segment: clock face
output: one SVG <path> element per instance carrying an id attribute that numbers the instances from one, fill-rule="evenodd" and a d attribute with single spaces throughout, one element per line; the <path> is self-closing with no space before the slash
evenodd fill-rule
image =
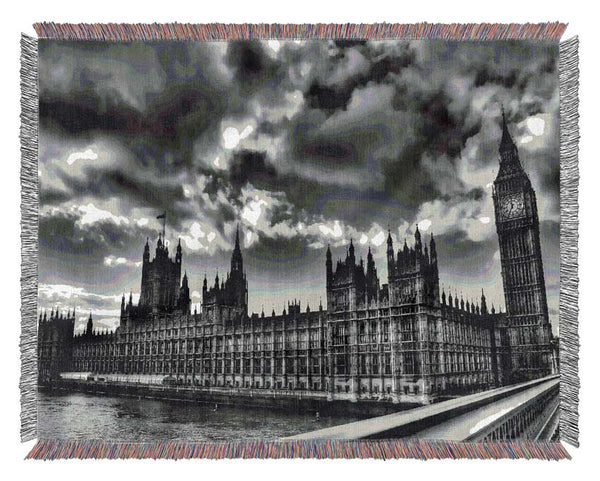
<path id="1" fill-rule="evenodd" d="M 522 193 L 516 193 L 507 195 L 500 199 L 500 218 L 503 220 L 518 218 L 523 216 L 525 212 L 524 205 L 524 198 Z"/>

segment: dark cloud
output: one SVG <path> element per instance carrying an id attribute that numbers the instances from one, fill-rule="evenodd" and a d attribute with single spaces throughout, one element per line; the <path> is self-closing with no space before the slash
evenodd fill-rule
<path id="1" fill-rule="evenodd" d="M 249 182 L 261 185 L 265 182 L 271 184 L 276 180 L 277 174 L 276 169 L 266 160 L 266 153 L 247 150 L 243 150 L 235 153 L 231 162 L 229 169 L 229 179 L 232 184 L 237 187 L 241 186 Z"/>
<path id="2" fill-rule="evenodd" d="M 51 205 L 60 204 L 72 198 L 73 193 L 49 187 L 40 189 L 39 195 L 39 199 L 40 205 Z"/>
<path id="3" fill-rule="evenodd" d="M 58 212 L 51 214 L 40 215 L 39 226 L 40 251 L 49 256 L 62 255 L 67 256 L 70 263 L 79 258 L 83 259 L 92 258 L 91 262 L 102 260 L 105 256 L 128 251 L 133 244 L 138 251 L 146 235 L 154 235 L 153 230 L 141 228 L 131 223 L 125 224 L 118 224 L 109 220 L 102 220 L 82 225 L 80 216 L 76 213 L 63 213 Z"/>
<path id="4" fill-rule="evenodd" d="M 351 97 L 351 95 L 355 87 L 354 85 L 347 85 L 337 89 L 330 87 L 321 85 L 317 82 L 313 83 L 305 94 L 305 97 L 310 107 L 318 109 L 333 111 L 339 109 L 345 109 Z"/>
<path id="5" fill-rule="evenodd" d="M 241 92 L 245 95 L 250 94 L 263 87 L 267 84 L 272 87 L 276 86 L 281 79 L 276 63 L 266 54 L 263 46 L 260 42 L 244 41 L 234 41 L 228 43 L 226 62 L 231 68 L 237 81 Z"/>
<path id="6" fill-rule="evenodd" d="M 219 62 L 211 46 L 189 46 L 184 43 L 150 44 L 142 50 L 119 44 L 107 47 L 98 43 L 98 51 L 87 41 L 82 47 L 85 52 L 94 51 L 93 55 L 80 59 L 78 48 L 59 42 L 54 45 L 48 43 L 41 56 L 41 71 L 49 71 L 57 61 L 69 62 L 74 72 L 68 82 L 72 88 L 67 90 L 49 81 L 41 84 L 40 120 L 45 129 L 57 129 L 65 135 L 92 138 L 99 133 L 113 135 L 126 145 L 137 160 L 140 167 L 152 166 L 161 170 L 190 167 L 193 161 L 193 150 L 200 137 L 217 138 L 221 118 L 230 109 L 236 108 L 223 84 L 224 77 L 215 64 Z M 100 69 L 110 59 L 115 60 L 112 68 Z M 244 104 L 238 99 L 237 108 Z"/>

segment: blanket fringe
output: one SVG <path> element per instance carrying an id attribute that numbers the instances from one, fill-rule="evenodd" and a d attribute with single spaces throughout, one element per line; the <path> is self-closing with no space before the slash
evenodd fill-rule
<path id="1" fill-rule="evenodd" d="M 579 180 L 578 157 L 579 130 L 578 123 L 578 93 L 579 79 L 578 56 L 578 37 L 560 43 L 559 78 L 560 102 L 560 257 L 559 348 L 561 380 L 560 385 L 560 434 L 562 439 L 575 446 L 579 445 L 578 408 L 580 381 L 578 375 L 578 356 L 579 346 L 578 323 L 578 186 Z"/>
<path id="2" fill-rule="evenodd" d="M 484 23 L 454 24 L 435 24 L 431 23 L 403 24 L 386 23 L 364 24 L 228 24 L 221 23 L 199 24 L 166 23 L 143 24 L 107 23 L 81 24 L 42 22 L 34 24 L 35 31 L 40 38 L 75 40 L 127 41 L 138 40 L 199 40 L 199 41 L 248 39 L 327 39 L 331 38 L 358 39 L 391 39 L 395 38 L 414 39 L 439 39 L 463 41 L 486 40 L 560 40 L 568 24 L 557 22 L 517 24 Z"/>
<path id="3" fill-rule="evenodd" d="M 122 459 L 126 458 L 147 459 L 180 459 L 199 458 L 218 459 L 241 458 L 292 458 L 335 459 L 370 458 L 382 460 L 406 458 L 411 459 L 457 459 L 461 458 L 474 459 L 536 459 L 551 460 L 572 459 L 567 451 L 561 443 L 527 441 L 495 443 L 468 443 L 445 441 L 394 440 L 386 441 L 308 441 L 282 442 L 276 441 L 218 442 L 200 443 L 172 441 L 148 443 L 129 443 L 98 441 L 39 441 L 25 459 L 47 460 L 64 459 Z"/>
<path id="4" fill-rule="evenodd" d="M 38 237 L 38 58 L 37 39 L 23 34 L 21 40 L 21 116 L 20 140 L 21 144 L 21 315 L 21 336 L 20 340 L 21 358 L 21 375 L 20 382 L 21 404 L 21 440 L 26 441 L 36 438 L 37 429 L 37 396 L 36 392 L 37 372 L 37 332 L 36 315 L 37 311 Z"/>

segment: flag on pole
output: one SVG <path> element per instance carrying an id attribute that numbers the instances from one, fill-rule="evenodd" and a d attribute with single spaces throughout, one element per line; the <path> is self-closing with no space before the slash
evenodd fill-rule
<path id="1" fill-rule="evenodd" d="M 158 219 L 162 219 L 166 218 L 166 212 L 163 212 L 163 213 L 157 216 L 156 218 Z"/>

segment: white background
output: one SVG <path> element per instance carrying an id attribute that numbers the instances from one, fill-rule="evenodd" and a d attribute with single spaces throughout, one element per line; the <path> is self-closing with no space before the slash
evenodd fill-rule
<path id="1" fill-rule="evenodd" d="M 591 1 L 519 1 L 507 0 L 395 2 L 371 1 L 364 2 L 313 0 L 245 1 L 231 0 L 200 2 L 103 0 L 99 1 L 7 1 L 2 4 L 3 15 L 0 24 L 2 62 L 1 115 L 2 155 L 0 177 L 1 217 L 0 240 L 1 291 L 0 310 L 1 421 L 0 428 L 0 476 L 4 479 L 107 479 L 165 479 L 185 476 L 198 479 L 216 477 L 225 479 L 237 477 L 267 479 L 345 478 L 380 479 L 434 478 L 451 479 L 480 478 L 488 480 L 598 479 L 600 453 L 598 414 L 599 389 L 597 368 L 600 359 L 598 297 L 600 292 L 597 214 L 599 200 L 597 188 L 599 169 L 597 152 L 600 109 L 598 103 L 598 89 L 600 49 L 598 15 Z M 582 383 L 580 409 L 581 449 L 568 448 L 574 459 L 570 462 L 518 461 L 427 461 L 319 460 L 133 461 L 59 461 L 42 463 L 22 460 L 34 443 L 19 443 L 19 361 L 18 340 L 19 332 L 20 218 L 18 120 L 19 110 L 19 38 L 21 32 L 34 34 L 31 24 L 36 21 L 77 22 L 228 22 L 237 23 L 392 22 L 411 23 L 425 20 L 429 22 L 535 22 L 559 20 L 570 24 L 563 39 L 578 35 L 580 39 L 581 182 L 580 187 L 580 333 L 582 342 L 580 372 Z"/>

